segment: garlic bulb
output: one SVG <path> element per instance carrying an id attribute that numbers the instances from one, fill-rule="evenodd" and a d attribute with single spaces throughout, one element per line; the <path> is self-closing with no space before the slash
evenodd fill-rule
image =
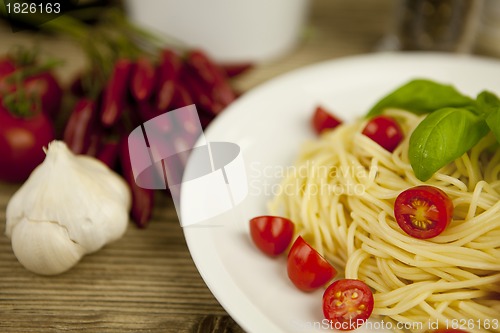
<path id="1" fill-rule="evenodd" d="M 49 144 L 44 162 L 35 169 L 27 180 L 9 201 L 6 214 L 7 219 L 6 234 L 11 239 L 14 253 L 23 266 L 36 273 L 46 275 L 59 274 L 74 266 L 84 255 L 98 250 L 106 244 L 120 238 L 126 231 L 131 200 L 129 189 L 123 179 L 95 158 L 81 155 L 76 156 L 67 147 L 64 142 L 54 141 Z"/>

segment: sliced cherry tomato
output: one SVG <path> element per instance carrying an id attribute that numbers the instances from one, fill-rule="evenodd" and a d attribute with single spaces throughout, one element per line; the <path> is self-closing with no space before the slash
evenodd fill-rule
<path id="1" fill-rule="evenodd" d="M 337 118 L 326 110 L 326 109 L 321 106 L 317 106 L 315 110 L 314 114 L 312 118 L 312 125 L 318 135 L 325 130 L 334 128 L 343 123 Z"/>
<path id="2" fill-rule="evenodd" d="M 373 294 L 369 287 L 362 281 L 354 279 L 342 279 L 334 282 L 326 289 L 323 295 L 323 311 L 325 318 L 332 322 L 332 326 L 336 329 L 346 331 L 355 329 L 362 325 L 370 316 L 373 310 L 374 302 Z"/>
<path id="3" fill-rule="evenodd" d="M 394 212 L 395 218 L 399 226 L 410 236 L 421 239 L 426 239 L 434 237 L 442 233 L 451 221 L 453 213 L 453 205 L 451 199 L 441 190 L 435 187 L 426 185 L 421 185 L 406 190 L 399 194 L 394 205 Z"/>
<path id="4" fill-rule="evenodd" d="M 316 289 L 324 285 L 330 281 L 336 276 L 337 272 L 333 266 L 304 240 L 300 235 L 294 243 L 288 255 L 287 265 L 288 275 L 290 279 L 298 289 L 308 292 Z"/>
<path id="5" fill-rule="evenodd" d="M 384 148 L 389 152 L 393 152 L 396 147 L 397 147 L 404 137 L 403 132 L 396 120 L 391 117 L 382 115 L 373 118 L 368 122 L 362 132 L 364 134 Z"/>
<path id="6" fill-rule="evenodd" d="M 252 240 L 261 251 L 270 256 L 275 256 L 284 252 L 288 247 L 293 237 L 294 230 L 294 226 L 293 222 L 286 218 L 274 216 L 259 216 L 250 220 L 250 232 Z"/>
<path id="7" fill-rule="evenodd" d="M 458 329 L 446 329 L 442 328 L 444 329 L 437 329 L 431 332 L 434 333 L 469 333 L 469 332 Z"/>

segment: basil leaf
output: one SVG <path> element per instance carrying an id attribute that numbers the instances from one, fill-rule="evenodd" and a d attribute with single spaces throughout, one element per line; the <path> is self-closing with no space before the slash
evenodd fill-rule
<path id="1" fill-rule="evenodd" d="M 415 129 L 410 137 L 409 148 L 409 159 L 412 167 L 417 178 L 422 181 L 426 181 L 438 170 L 461 156 L 476 144 L 483 137 L 490 131 L 483 118 L 477 115 L 465 108 L 442 108 L 428 115 Z"/>
<path id="2" fill-rule="evenodd" d="M 495 94 L 488 91 L 483 91 L 477 96 L 476 100 L 477 108 L 480 112 L 484 114 L 488 114 L 494 111 L 499 108 L 500 108 L 500 100 Z"/>
<path id="3" fill-rule="evenodd" d="M 497 140 L 500 144 L 500 99 L 493 93 L 487 91 L 483 91 L 477 96 L 476 101 L 478 110 L 484 115 L 487 124 L 490 129 L 493 133 Z"/>
<path id="4" fill-rule="evenodd" d="M 369 112 L 367 116 L 369 117 L 377 115 L 387 108 L 397 108 L 406 110 L 416 114 L 420 114 L 429 113 L 445 107 L 460 107 L 471 106 L 475 104 L 473 100 L 457 91 L 453 86 L 441 84 L 430 80 L 422 79 L 416 79 L 405 84 L 380 100 Z"/>
<path id="5" fill-rule="evenodd" d="M 498 108 L 488 114 L 486 118 L 486 122 L 489 128 L 493 133 L 497 141 L 500 143 L 500 107 L 498 107 Z"/>

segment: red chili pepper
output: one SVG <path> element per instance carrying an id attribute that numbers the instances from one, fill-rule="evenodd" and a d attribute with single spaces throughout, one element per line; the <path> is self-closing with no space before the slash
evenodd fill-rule
<path id="1" fill-rule="evenodd" d="M 249 70 L 255 66 L 251 63 L 237 63 L 233 64 L 220 64 L 220 66 L 225 73 L 228 78 L 233 78 L 240 75 Z"/>
<path id="2" fill-rule="evenodd" d="M 215 117 L 215 115 L 209 114 L 205 112 L 198 112 L 202 128 L 203 129 L 207 128 L 208 126 Z"/>
<path id="3" fill-rule="evenodd" d="M 83 97 L 85 94 L 85 90 L 83 86 L 83 74 L 78 74 L 78 75 L 74 77 L 69 86 L 69 90 L 74 96 L 79 97 Z"/>
<path id="4" fill-rule="evenodd" d="M 149 99 L 153 92 L 156 81 L 155 70 L 154 66 L 150 59 L 144 56 L 138 58 L 135 68 L 133 70 L 131 80 L 131 85 L 130 87 L 132 96 L 137 102 L 141 102 Z"/>
<path id="5" fill-rule="evenodd" d="M 115 64 L 112 75 L 110 77 L 105 88 L 101 112 L 101 122 L 105 127 L 110 127 L 117 122 L 123 112 L 127 93 L 130 76 L 134 67 L 134 63 L 128 59 L 121 58 Z"/>
<path id="6" fill-rule="evenodd" d="M 144 102 L 137 103 L 135 106 L 136 111 L 139 115 L 140 118 L 142 122 L 145 122 L 163 113 L 159 110 L 153 105 L 148 101 L 142 101 Z"/>
<path id="7" fill-rule="evenodd" d="M 89 99 L 81 99 L 76 104 L 69 118 L 64 131 L 63 139 L 71 150 L 76 154 L 87 154 L 92 144 L 92 136 L 96 133 L 94 132 L 96 125 L 97 112 L 96 101 Z"/>
<path id="8" fill-rule="evenodd" d="M 185 168 L 186 162 L 189 156 L 189 151 L 185 151 L 178 153 L 169 157 L 164 160 L 164 164 L 165 174 L 167 178 L 169 190 L 170 194 L 175 194 L 179 195 L 181 192 L 176 192 L 177 190 L 172 186 L 177 185 L 182 183 L 183 172 Z M 177 196 L 173 198 L 180 200 L 179 199 L 181 198 Z M 180 142 L 181 146 L 184 143 Z"/>
<path id="9" fill-rule="evenodd" d="M 119 152 L 120 143 L 117 141 L 106 141 L 108 142 L 101 143 L 98 153 L 96 154 L 96 158 L 106 164 L 109 168 L 113 169 L 116 165 L 117 160 Z"/>
<path id="10" fill-rule="evenodd" d="M 210 114 L 215 115 L 221 112 L 224 106 L 214 100 L 211 91 L 210 87 L 202 83 L 197 74 L 193 70 L 193 69 L 186 66 L 185 65 L 181 73 L 181 81 L 188 90 L 193 98 L 198 110 L 206 112 Z"/>
<path id="11" fill-rule="evenodd" d="M 147 225 L 151 216 L 154 204 L 154 191 L 150 189 L 145 189 L 138 186 L 135 181 L 131 165 L 130 156 L 128 145 L 128 139 L 126 136 L 120 144 L 120 162 L 122 170 L 122 174 L 131 189 L 132 197 L 131 217 L 139 228 L 145 228 Z"/>
<path id="12" fill-rule="evenodd" d="M 201 80 L 210 90 L 212 98 L 216 103 L 220 104 L 223 108 L 232 102 L 237 97 L 230 85 L 224 72 L 216 63 L 200 50 L 194 50 L 187 55 L 186 61 L 189 67 L 191 67 Z"/>
<path id="13" fill-rule="evenodd" d="M 175 92 L 174 97 L 172 103 L 173 109 L 175 109 L 194 104 L 193 98 L 191 94 L 187 88 L 182 82 L 178 82 L 176 86 L 175 87 Z"/>
<path id="14" fill-rule="evenodd" d="M 186 63 L 195 71 L 206 84 L 211 86 L 216 85 L 220 81 L 225 80 L 225 75 L 220 67 L 213 62 L 203 51 L 199 50 L 194 50 L 189 52 L 186 59 Z"/>
<path id="15" fill-rule="evenodd" d="M 95 128 L 91 135 L 90 140 L 90 145 L 88 149 L 85 153 L 85 155 L 92 156 L 96 156 L 99 150 L 101 144 L 101 140 L 103 135 L 102 130 L 101 128 Z"/>
<path id="16" fill-rule="evenodd" d="M 158 72 L 159 77 L 158 81 L 156 105 L 160 111 L 166 111 L 170 105 L 174 96 L 176 83 L 182 67 L 182 60 L 178 54 L 173 51 L 168 49 L 164 49 L 161 54 L 161 61 L 158 69 L 159 73 Z"/>

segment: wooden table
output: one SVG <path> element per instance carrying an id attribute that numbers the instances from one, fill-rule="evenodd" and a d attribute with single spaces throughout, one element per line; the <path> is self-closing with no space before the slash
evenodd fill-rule
<path id="1" fill-rule="evenodd" d="M 86 256 L 75 268 L 64 274 L 52 277 L 45 277 L 32 274 L 20 265 L 13 254 L 9 240 L 4 234 L 6 203 L 19 186 L 0 183 L 0 222 L 2 226 L 0 237 L 0 332 L 6 333 L 49 332 L 117 332 L 242 332 L 241 328 L 228 316 L 202 280 L 191 258 L 172 203 L 167 196 L 159 194 L 156 198 L 156 206 L 150 226 L 145 230 L 139 230 L 131 222 L 125 237 L 92 255 Z M 301 44 L 289 55 L 278 61 L 261 65 L 234 81 L 236 87 L 245 91 L 277 75 L 307 64 L 329 59 L 374 51 L 392 22 L 392 0 L 377 1 L 367 0 L 313 0 L 308 24 Z M 62 40 L 44 40 L 41 46 L 45 51 L 59 56 L 64 54 L 69 66 L 59 73 L 63 79 L 69 78 L 83 63 L 79 50 L 69 42 Z M 0 55 L 14 44 L 28 42 L 33 38 L 28 34 L 3 31 L 0 35 Z"/>

